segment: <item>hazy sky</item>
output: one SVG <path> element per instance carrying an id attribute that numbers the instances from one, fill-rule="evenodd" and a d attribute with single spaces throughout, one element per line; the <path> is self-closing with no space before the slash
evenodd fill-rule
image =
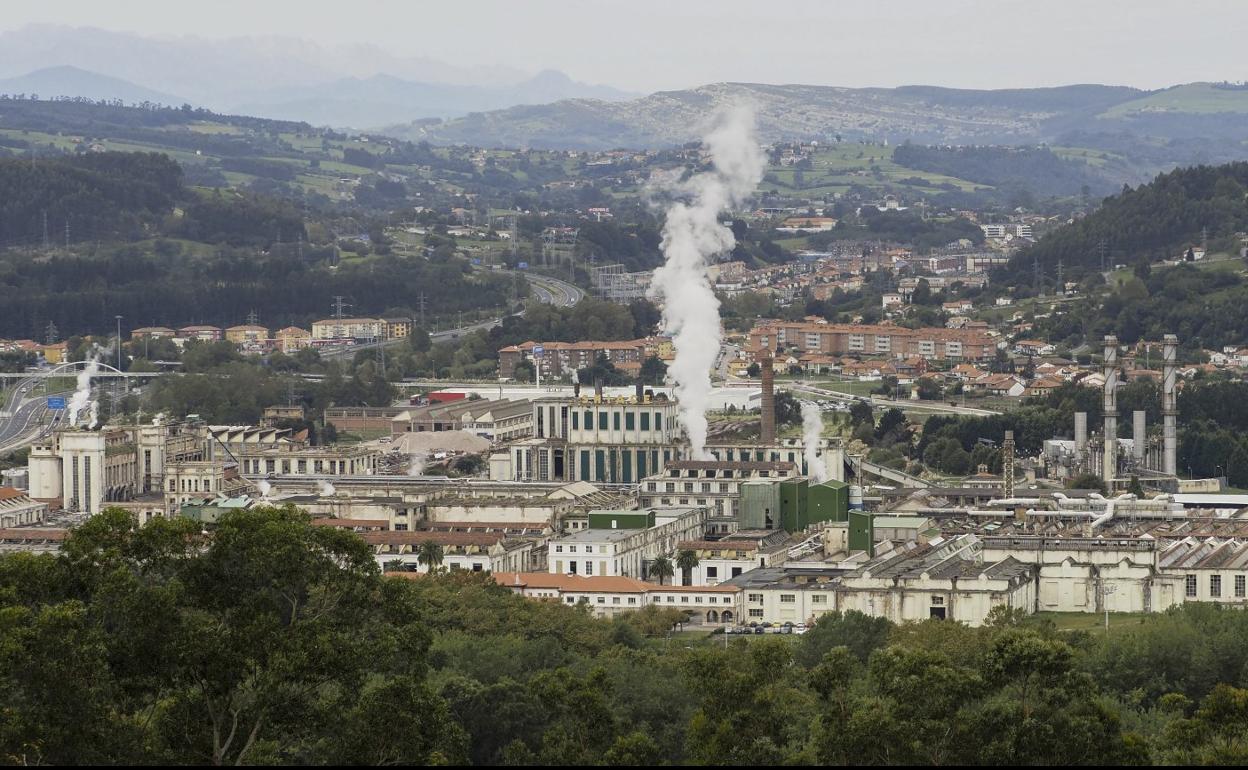
<path id="1" fill-rule="evenodd" d="M 0 30 L 41 22 L 88 26 L 162 36 L 191 34 L 210 38 L 281 34 L 328 44 L 370 42 L 397 54 L 429 57 L 457 64 L 502 64 L 529 71 L 555 67 L 582 81 L 646 91 L 728 80 L 858 86 L 920 83 L 964 87 L 1016 87 L 1089 82 L 1155 87 L 1193 80 L 1248 80 L 1248 66 L 1240 42 L 1248 31 L 1248 2 L 1229 0 L 757 0 L 447 0 L 360 0 L 212 0 L 208 3 L 179 0 L 60 0 L 43 3 L 5 0 Z"/>

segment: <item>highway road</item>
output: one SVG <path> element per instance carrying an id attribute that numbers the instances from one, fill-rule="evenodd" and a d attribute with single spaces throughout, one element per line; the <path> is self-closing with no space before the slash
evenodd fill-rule
<path id="1" fill-rule="evenodd" d="M 20 448 L 40 436 L 47 434 L 63 415 L 63 410 L 50 411 L 46 407 L 46 395 L 29 396 L 37 386 L 38 379 L 33 378 L 21 381 L 11 395 L 4 416 L 0 418 L 0 452 L 5 452 Z"/>
<path id="2" fill-rule="evenodd" d="M 893 407 L 905 410 L 976 416 L 988 416 L 1000 414 L 1000 412 L 986 409 L 954 405 L 948 402 L 907 399 L 902 400 L 885 398 L 880 396 L 858 396 L 818 387 L 807 381 L 798 381 L 790 385 L 777 383 L 777 388 L 784 388 L 847 402 L 867 400 L 874 406 Z"/>

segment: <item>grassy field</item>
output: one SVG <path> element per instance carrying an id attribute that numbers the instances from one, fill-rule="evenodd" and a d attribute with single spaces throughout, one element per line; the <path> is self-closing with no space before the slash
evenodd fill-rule
<path id="1" fill-rule="evenodd" d="M 1221 89 L 1207 83 L 1194 83 L 1173 87 L 1145 97 L 1116 105 L 1099 116 L 1107 118 L 1121 118 L 1137 112 L 1165 112 L 1170 111 L 1192 113 L 1248 113 L 1248 91 Z"/>
<path id="2" fill-rule="evenodd" d="M 1041 612 L 1033 616 L 1033 622 L 1051 621 L 1060 630 L 1072 631 L 1077 630 L 1105 632 L 1105 614 L 1093 612 L 1084 613 L 1070 612 Z M 1149 613 L 1109 613 L 1110 634 L 1116 629 L 1121 629 L 1137 626 L 1145 621 L 1149 617 Z"/>
<path id="3" fill-rule="evenodd" d="M 817 197 L 823 195 L 843 193 L 854 185 L 872 188 L 903 185 L 902 180 L 918 179 L 923 183 L 909 186 L 922 194 L 934 194 L 942 191 L 940 185 L 952 185 L 960 190 L 968 191 L 985 186 L 965 180 L 901 166 L 893 161 L 893 148 L 888 146 L 843 143 L 820 148 L 812 157 L 813 169 L 799 170 L 791 166 L 768 166 L 766 179 L 759 185 L 762 190 L 776 189 L 780 191 Z"/>

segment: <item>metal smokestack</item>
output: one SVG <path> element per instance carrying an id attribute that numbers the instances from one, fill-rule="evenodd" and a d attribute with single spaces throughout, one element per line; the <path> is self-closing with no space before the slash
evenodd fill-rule
<path id="1" fill-rule="evenodd" d="M 1168 333 L 1163 339 L 1163 447 L 1163 472 L 1170 476 L 1177 476 L 1177 406 L 1176 389 L 1178 337 Z"/>
<path id="2" fill-rule="evenodd" d="M 761 362 L 762 391 L 761 398 L 761 420 L 760 439 L 763 444 L 768 445 L 775 443 L 774 373 L 773 359 L 769 350 Z"/>
<path id="3" fill-rule="evenodd" d="M 1104 339 L 1104 395 L 1103 399 L 1104 421 L 1103 441 L 1104 445 L 1102 477 L 1107 487 L 1112 489 L 1112 479 L 1117 476 L 1117 421 L 1116 392 L 1118 376 L 1117 367 L 1118 341 L 1114 335 L 1106 335 Z"/>
<path id="4" fill-rule="evenodd" d="M 1142 410 L 1135 410 L 1133 413 L 1133 442 L 1132 453 L 1136 468 L 1144 468 L 1146 441 L 1146 412 Z"/>
<path id="5" fill-rule="evenodd" d="M 1075 412 L 1074 418 L 1075 464 L 1076 462 L 1075 476 L 1083 472 L 1087 465 L 1088 449 L 1087 412 Z"/>

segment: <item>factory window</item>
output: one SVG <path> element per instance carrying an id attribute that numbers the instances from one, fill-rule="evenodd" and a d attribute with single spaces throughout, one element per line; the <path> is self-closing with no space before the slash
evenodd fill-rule
<path id="1" fill-rule="evenodd" d="M 942 596 L 933 596 L 931 599 L 931 604 L 937 606 L 943 606 L 945 603 L 945 598 Z"/>
<path id="2" fill-rule="evenodd" d="M 1185 595 L 1189 598 L 1193 598 L 1197 596 L 1197 576 L 1189 574 L 1185 576 Z"/>
<path id="3" fill-rule="evenodd" d="M 561 545 L 556 545 L 555 549 L 557 553 L 562 553 L 563 551 L 563 546 Z"/>
<path id="4" fill-rule="evenodd" d="M 657 492 L 657 484 L 654 482 L 647 482 L 647 491 L 652 492 Z"/>
<path id="5" fill-rule="evenodd" d="M 706 567 L 706 578 L 718 578 L 717 567 Z"/>
<path id="6" fill-rule="evenodd" d="M 597 596 L 597 603 L 600 604 L 605 604 L 605 597 L 601 596 Z"/>
<path id="7" fill-rule="evenodd" d="M 633 605 L 635 605 L 637 602 L 636 598 L 632 597 L 628 597 L 628 604 Z"/>
<path id="8" fill-rule="evenodd" d="M 795 594 L 780 594 L 780 603 L 795 603 Z"/>
<path id="9" fill-rule="evenodd" d="M 1214 598 L 1220 598 L 1221 594 L 1221 575 L 1210 575 L 1210 595 Z"/>
<path id="10" fill-rule="evenodd" d="M 625 415 L 625 428 L 628 430 L 635 430 L 635 415 L 631 412 L 627 412 Z"/>
<path id="11" fill-rule="evenodd" d="M 643 431 L 648 431 L 650 428 L 650 416 L 649 412 L 644 412 L 640 414 L 640 429 Z"/>
<path id="12" fill-rule="evenodd" d="M 598 414 L 598 428 L 601 430 L 606 430 L 608 426 L 608 413 L 604 410 L 600 410 Z"/>
<path id="13" fill-rule="evenodd" d="M 612 599 L 612 603 L 615 604 L 620 604 L 621 602 L 620 597 L 613 597 Z"/>
<path id="14" fill-rule="evenodd" d="M 683 491 L 687 493 L 691 493 L 694 491 L 694 487 L 693 483 L 687 482 L 683 484 Z"/>
<path id="15" fill-rule="evenodd" d="M 752 603 L 761 603 L 764 599 L 763 594 L 756 593 L 748 594 L 748 600 Z"/>
<path id="16" fill-rule="evenodd" d="M 762 609 L 749 609 L 748 611 L 749 617 L 754 618 L 763 618 L 764 614 Z"/>
<path id="17" fill-rule="evenodd" d="M 811 599 L 813 604 L 826 604 L 826 596 L 821 594 L 812 594 Z"/>
<path id="18" fill-rule="evenodd" d="M 1236 575 L 1234 584 L 1235 596 L 1238 598 L 1244 598 L 1246 594 L 1246 575 Z"/>
<path id="19" fill-rule="evenodd" d="M 705 493 L 710 493 L 712 490 L 712 483 L 701 483 L 701 491 Z"/>
<path id="20" fill-rule="evenodd" d="M 617 410 L 612 413 L 613 415 L 613 430 L 619 431 L 621 427 L 621 416 L 620 411 Z"/>

